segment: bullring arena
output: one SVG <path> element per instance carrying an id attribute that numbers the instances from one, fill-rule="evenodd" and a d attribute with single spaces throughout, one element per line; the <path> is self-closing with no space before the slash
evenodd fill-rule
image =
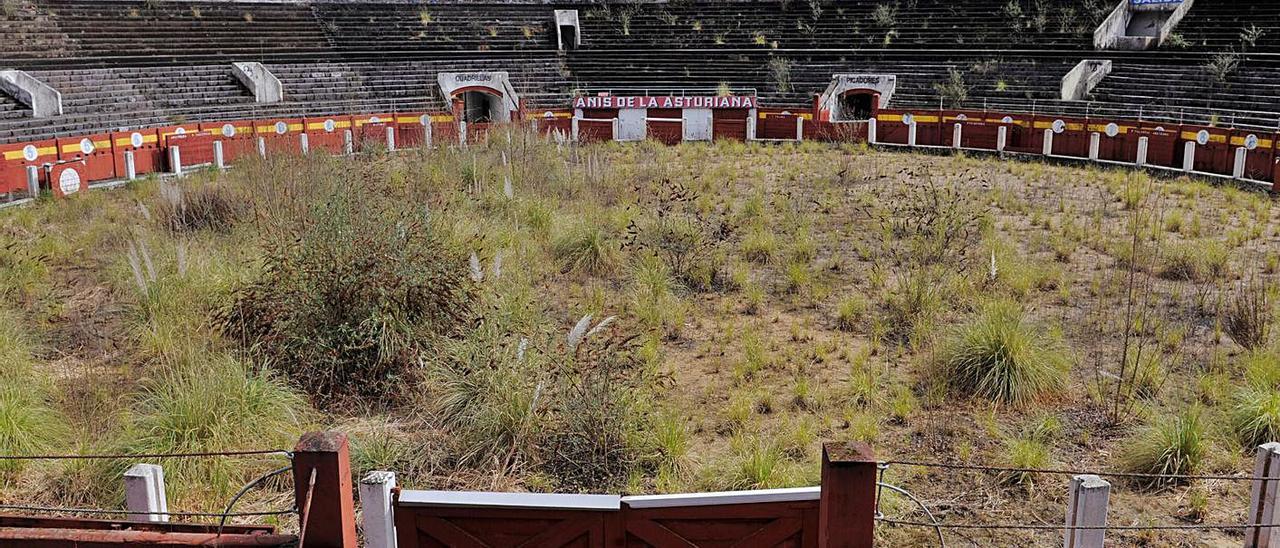
<path id="1" fill-rule="evenodd" d="M 556 2 L 0 0 L 0 548 L 81 546 L 532 547 L 1213 546 L 1280 547 L 1280 343 L 1274 330 L 1280 286 L 1280 232 L 1272 187 L 1280 180 L 1280 3 L 1258 0 L 968 0 Z"/>

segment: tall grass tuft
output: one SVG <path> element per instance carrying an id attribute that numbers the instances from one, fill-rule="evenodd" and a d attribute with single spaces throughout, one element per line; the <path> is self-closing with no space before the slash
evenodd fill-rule
<path id="1" fill-rule="evenodd" d="M 590 223 L 579 223 L 554 239 L 553 252 L 566 272 L 580 272 L 596 275 L 609 274 L 616 270 L 620 259 L 619 245 L 605 227 Z"/>
<path id="2" fill-rule="evenodd" d="M 233 357 L 213 355 L 200 367 L 173 368 L 145 381 L 143 390 L 137 398 L 127 425 L 118 442 L 122 451 L 129 453 L 155 453 L 192 452 L 291 447 L 309 421 L 310 409 L 304 398 L 268 372 L 253 370 Z M 278 463 L 265 461 L 261 466 L 246 466 L 244 460 L 214 458 L 210 459 L 177 459 L 164 463 L 171 489 L 190 489 L 196 498 L 223 500 L 264 468 Z"/>
<path id="3" fill-rule="evenodd" d="M 1058 341 L 1045 335 L 1041 329 L 1026 322 L 1018 304 L 1006 301 L 994 301 L 986 305 L 973 320 L 953 333 L 939 353 L 939 359 L 947 382 L 963 393 L 1017 406 L 1025 405 L 1059 390 L 1064 385 L 1070 364 Z"/>
<path id="4" fill-rule="evenodd" d="M 1244 447 L 1249 448 L 1280 439 L 1280 392 L 1273 388 L 1259 387 L 1245 387 L 1237 393 L 1229 414 L 1230 425 L 1233 433 Z"/>
<path id="5" fill-rule="evenodd" d="M 33 343 L 22 329 L 22 319 L 18 314 L 0 308 L 0 455 L 29 455 L 47 452 L 62 445 L 67 438 L 68 429 L 65 420 L 52 403 L 49 393 L 50 388 L 34 370 Z M 21 471 L 24 461 L 0 461 L 0 478 Z"/>
<path id="6" fill-rule="evenodd" d="M 1125 470 L 1136 473 L 1166 475 L 1185 475 L 1193 473 L 1198 469 L 1207 452 L 1206 430 L 1199 409 L 1192 408 L 1177 415 L 1156 418 L 1129 440 L 1120 456 L 1121 465 Z M 1154 487 L 1180 483 L 1176 480 L 1159 478 L 1139 482 Z"/>

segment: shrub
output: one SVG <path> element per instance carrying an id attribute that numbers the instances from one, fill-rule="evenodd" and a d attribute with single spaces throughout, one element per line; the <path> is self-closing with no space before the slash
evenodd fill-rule
<path id="1" fill-rule="evenodd" d="M 601 226 L 587 223 L 580 223 L 556 238 L 553 244 L 553 251 L 565 272 L 582 272 L 595 275 L 606 274 L 615 271 L 619 260 L 619 247 L 608 230 Z"/>
<path id="2" fill-rule="evenodd" d="M 1128 442 L 1120 456 L 1121 465 L 1127 471 L 1136 473 L 1166 475 L 1187 475 L 1195 472 L 1204 458 L 1207 448 L 1205 429 L 1199 410 L 1193 408 L 1174 416 L 1161 417 L 1154 419 Z M 1173 478 L 1154 478 L 1138 482 L 1150 486 L 1161 486 L 1178 482 Z"/>
<path id="3" fill-rule="evenodd" d="M 1280 439 L 1280 392 L 1272 388 L 1248 387 L 1238 392 L 1229 415 L 1232 430 L 1241 444 L 1248 448 Z"/>
<path id="4" fill-rule="evenodd" d="M 1272 287 L 1264 278 L 1240 283 L 1226 308 L 1223 328 L 1226 333 L 1238 344 L 1246 349 L 1253 350 L 1266 345 L 1269 339 L 1275 315 L 1271 299 Z"/>
<path id="5" fill-rule="evenodd" d="M 723 249 L 734 229 L 724 215 L 702 211 L 697 205 L 700 196 L 681 185 L 665 179 L 658 193 L 642 193 L 639 208 L 642 213 L 629 225 L 626 245 L 658 256 L 681 282 L 692 289 L 709 289 L 722 278 Z"/>
<path id="6" fill-rule="evenodd" d="M 1059 390 L 1064 384 L 1070 365 L 1058 342 L 1044 335 L 1042 330 L 1025 322 L 1022 311 L 1016 304 L 1005 301 L 995 301 L 985 306 L 976 318 L 953 333 L 939 354 L 945 378 L 952 387 L 967 394 L 1014 405 L 1022 405 Z"/>
<path id="7" fill-rule="evenodd" d="M 160 183 L 159 189 L 160 201 L 156 212 L 160 221 L 166 229 L 176 233 L 192 232 L 202 230 L 225 232 L 229 230 L 240 215 L 244 207 L 226 186 L 210 183 L 182 186 L 176 183 Z"/>
<path id="8" fill-rule="evenodd" d="M 282 223 L 266 238 L 262 270 L 234 290 L 232 304 L 218 314 L 223 332 L 241 343 L 248 353 L 275 368 L 325 406 L 354 396 L 376 401 L 401 393 L 406 378 L 415 370 L 419 354 L 441 338 L 457 334 L 470 318 L 476 286 L 469 278 L 466 257 L 437 226 L 394 197 L 376 197 L 378 193 L 340 186 L 313 205 L 309 220 Z"/>

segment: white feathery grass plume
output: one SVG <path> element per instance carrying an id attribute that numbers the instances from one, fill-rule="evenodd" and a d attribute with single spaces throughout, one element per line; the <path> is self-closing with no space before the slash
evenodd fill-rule
<path id="1" fill-rule="evenodd" d="M 510 199 L 514 198 L 514 189 L 512 181 L 510 176 L 504 175 L 504 186 L 503 191 L 506 198 Z"/>
<path id="2" fill-rule="evenodd" d="M 610 316 L 605 319 L 597 324 L 594 328 L 589 331 L 586 336 L 588 338 L 597 334 L 604 330 L 606 327 L 616 320 L 616 316 Z"/>
<path id="3" fill-rule="evenodd" d="M 141 214 L 144 219 L 148 221 L 152 221 L 152 216 L 148 208 L 143 204 L 141 200 L 137 200 L 136 202 Z"/>
<path id="4" fill-rule="evenodd" d="M 176 260 L 178 275 L 181 277 L 185 277 L 187 272 L 187 243 L 184 241 L 177 243 L 175 251 L 176 255 Z"/>
<path id="5" fill-rule="evenodd" d="M 527 349 L 528 343 L 528 339 L 523 337 L 522 336 L 517 347 L 517 353 L 516 358 L 518 362 L 523 361 Z"/>
<path id="6" fill-rule="evenodd" d="M 575 351 L 584 339 L 591 324 L 592 317 L 591 313 L 583 316 L 569 333 L 567 337 L 567 346 L 571 352 Z"/>
<path id="7" fill-rule="evenodd" d="M 134 276 L 134 280 L 140 292 L 146 292 L 147 284 L 143 274 L 139 256 L 135 243 L 129 240 L 129 249 L 127 254 L 127 258 L 132 272 Z"/>
<path id="8" fill-rule="evenodd" d="M 501 157 L 502 163 L 504 167 L 509 166 L 509 160 L 506 152 L 504 151 L 502 152 L 501 153 Z"/>
<path id="9" fill-rule="evenodd" d="M 478 257 L 475 252 L 472 252 L 469 259 L 470 273 L 471 278 L 473 281 L 478 283 L 483 281 L 484 277 L 484 273 Z"/>
<path id="10" fill-rule="evenodd" d="M 144 238 L 138 237 L 138 248 L 147 272 L 149 282 L 155 282 L 157 278 L 156 272 L 146 240 Z"/>
<path id="11" fill-rule="evenodd" d="M 988 275 L 991 282 L 996 282 L 998 275 L 998 270 L 995 251 L 991 251 L 989 269 Z"/>
<path id="12" fill-rule="evenodd" d="M 500 279 L 502 273 L 503 253 L 500 249 L 494 256 L 491 265 L 491 275 L 494 280 Z"/>

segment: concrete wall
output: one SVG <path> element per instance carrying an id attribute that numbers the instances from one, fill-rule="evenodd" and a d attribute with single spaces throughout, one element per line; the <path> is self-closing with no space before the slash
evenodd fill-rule
<path id="1" fill-rule="evenodd" d="M 1179 4 L 1155 4 L 1132 6 L 1129 0 L 1120 0 L 1117 6 L 1094 32 L 1095 49 L 1138 50 L 1151 49 L 1160 45 L 1166 40 L 1193 5 L 1195 0 L 1184 0 Z"/>
<path id="2" fill-rule="evenodd" d="M 27 73 L 19 70 L 2 70 L 0 74 L 0 90 L 12 96 L 25 105 L 32 109 L 34 117 L 39 118 L 57 116 L 62 115 L 61 93 Z"/>
<path id="3" fill-rule="evenodd" d="M 618 114 L 618 135 L 615 136 L 616 140 L 623 141 L 637 141 L 647 139 L 647 109 L 619 109 Z"/>
<path id="4" fill-rule="evenodd" d="M 283 101 L 283 88 L 280 80 L 276 77 L 261 63 L 253 62 L 238 62 L 232 64 L 233 72 L 239 81 L 254 94 L 256 103 L 271 103 Z"/>
<path id="5" fill-rule="evenodd" d="M 1061 90 L 1061 99 L 1070 101 L 1079 100 L 1085 100 L 1090 92 L 1112 71 L 1112 60 L 1090 60 L 1086 59 L 1077 64 L 1063 79 Z"/>

